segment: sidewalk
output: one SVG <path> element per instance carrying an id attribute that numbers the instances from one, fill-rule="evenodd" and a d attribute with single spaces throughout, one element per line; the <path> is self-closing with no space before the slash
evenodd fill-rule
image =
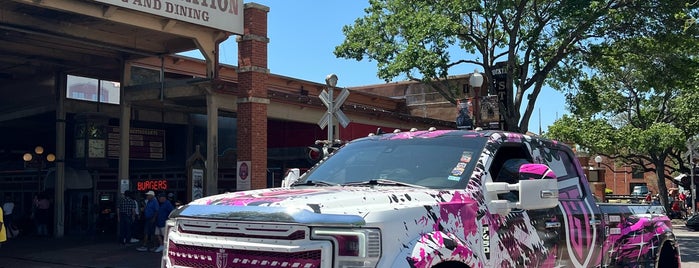
<path id="1" fill-rule="evenodd" d="M 29 268 L 68 267 L 122 268 L 159 267 L 162 253 L 142 252 L 137 251 L 138 244 L 132 244 L 124 245 L 117 243 L 116 238 L 111 236 L 68 236 L 61 238 L 27 236 L 9 240 L 0 246 L 0 268 L 8 268 L 12 267 Z"/>

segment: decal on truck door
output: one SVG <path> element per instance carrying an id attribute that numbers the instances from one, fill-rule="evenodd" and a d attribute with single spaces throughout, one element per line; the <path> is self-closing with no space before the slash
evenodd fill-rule
<path id="1" fill-rule="evenodd" d="M 601 251 L 598 246 L 602 242 L 597 223 L 601 222 L 595 212 L 596 204 L 592 203 L 590 198 L 585 197 L 581 183 L 584 183 L 581 177 L 582 172 L 574 160 L 565 151 L 550 148 L 542 145 L 527 144 L 537 149 L 532 151 L 534 160 L 547 165 L 558 175 L 559 191 L 559 209 L 561 214 L 563 238 L 561 237 L 565 244 L 565 250 L 568 256 L 563 252 L 561 259 L 569 258 L 569 263 L 562 263 L 567 266 L 580 267 L 595 266 L 601 260 L 598 255 Z"/>
<path id="2" fill-rule="evenodd" d="M 597 226 L 593 223 L 599 219 L 595 219 L 590 204 L 586 203 L 584 199 L 580 199 L 576 190 L 569 189 L 574 187 L 568 187 L 568 190 L 559 189 L 559 195 L 561 199 L 569 199 L 560 201 L 560 206 L 563 216 L 567 246 L 571 261 L 575 267 L 590 267 L 595 246 L 597 243 Z M 562 184 L 565 182 L 574 181 L 577 186 L 577 180 L 573 179 L 569 179 L 558 183 Z"/>

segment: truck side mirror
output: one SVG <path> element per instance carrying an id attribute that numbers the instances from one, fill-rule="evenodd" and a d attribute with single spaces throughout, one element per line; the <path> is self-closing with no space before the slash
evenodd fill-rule
<path id="1" fill-rule="evenodd" d="M 491 182 L 485 183 L 485 187 L 489 196 L 493 197 L 499 194 L 508 193 L 512 191 L 519 191 L 519 201 L 515 202 L 510 202 L 506 200 L 492 200 L 488 203 L 489 209 L 493 212 L 504 216 L 509 213 L 512 209 L 522 209 L 526 210 L 551 208 L 558 205 L 558 183 L 556 175 L 548 166 L 541 164 L 523 164 L 519 170 L 519 182 L 515 184 L 509 184 L 505 182 Z"/>
<path id="2" fill-rule="evenodd" d="M 542 209 L 555 207 L 558 203 L 558 184 L 557 177 L 553 171 L 547 166 L 543 164 L 523 164 L 519 170 L 519 201 L 515 207 L 526 210 L 531 209 Z"/>
<path id="3" fill-rule="evenodd" d="M 556 179 L 542 179 L 540 180 L 528 180 L 519 182 L 519 190 L 520 200 L 516 203 L 515 207 L 521 209 L 527 210 L 534 209 L 542 209 L 554 207 L 558 205 L 558 185 Z"/>
<path id="4" fill-rule="evenodd" d="M 291 186 L 300 179 L 300 169 L 298 168 L 292 168 L 287 171 L 287 173 L 286 177 L 282 180 L 281 187 L 286 188 L 290 187 Z"/>

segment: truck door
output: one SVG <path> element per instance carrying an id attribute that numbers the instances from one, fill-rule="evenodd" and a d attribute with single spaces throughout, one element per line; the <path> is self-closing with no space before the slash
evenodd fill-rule
<path id="1" fill-rule="evenodd" d="M 497 224 L 497 229 L 489 234 L 494 238 L 490 241 L 496 244 L 490 248 L 495 252 L 490 256 L 498 256 L 491 259 L 492 267 L 552 267 L 556 265 L 562 243 L 560 239 L 562 227 L 558 219 L 561 214 L 557 207 L 549 209 L 525 210 L 513 210 L 505 217 L 503 222 Z M 528 149 L 520 143 L 505 144 L 498 149 L 489 169 L 494 182 L 506 182 L 514 185 L 519 179 L 519 167 L 526 163 L 534 163 Z M 508 193 L 496 195 L 499 200 L 507 200 L 511 202 L 518 202 L 520 193 L 513 191 Z"/>
<path id="2" fill-rule="evenodd" d="M 534 155 L 535 160 L 548 165 L 558 176 L 559 188 L 559 204 L 555 221 L 551 221 L 551 225 L 559 222 L 561 229 L 559 234 L 560 238 L 558 264 L 564 267 L 595 267 L 600 264 L 603 252 L 602 247 L 605 237 L 601 213 L 595 202 L 591 189 L 577 160 L 573 155 L 571 151 L 564 148 L 557 149 L 541 148 Z"/>

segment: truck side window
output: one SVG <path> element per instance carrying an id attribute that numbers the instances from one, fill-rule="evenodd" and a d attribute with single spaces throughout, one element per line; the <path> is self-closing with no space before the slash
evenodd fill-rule
<path id="1" fill-rule="evenodd" d="M 493 180 L 496 182 L 506 182 L 510 184 L 514 184 L 518 182 L 519 178 L 519 169 L 521 165 L 526 164 L 531 162 L 525 159 L 519 158 L 513 158 L 505 161 L 502 166 L 498 174 L 498 177 Z M 498 198 L 502 200 L 507 200 L 511 202 L 515 202 L 519 201 L 519 191 L 512 191 L 511 192 L 502 194 L 498 194 Z"/>
<path id="2" fill-rule="evenodd" d="M 493 179 L 497 178 L 499 173 L 503 166 L 506 161 L 510 159 L 525 159 L 531 162 L 531 156 L 526 152 L 525 148 L 520 144 L 514 146 L 505 144 L 500 148 L 498 149 L 496 154 L 489 169 Z"/>
<path id="3" fill-rule="evenodd" d="M 510 184 L 518 183 L 519 175 L 519 167 L 523 164 L 528 163 L 532 163 L 530 156 L 521 144 L 518 144 L 514 146 L 505 144 L 503 147 L 499 148 L 491 165 L 490 170 L 494 182 L 506 182 Z M 513 202 L 517 202 L 519 199 L 519 192 L 513 191 L 505 194 L 498 194 L 498 198 Z"/>
<path id="4" fill-rule="evenodd" d="M 583 177 L 577 172 L 577 166 L 568 153 L 564 150 L 550 149 L 548 152 L 551 157 L 544 157 L 546 166 L 547 165 L 554 171 L 558 178 L 559 186 L 566 188 L 566 194 L 560 194 L 559 198 L 563 200 L 568 199 L 579 199 L 584 197 L 587 193 L 584 192 L 584 187 L 580 186 Z"/>

